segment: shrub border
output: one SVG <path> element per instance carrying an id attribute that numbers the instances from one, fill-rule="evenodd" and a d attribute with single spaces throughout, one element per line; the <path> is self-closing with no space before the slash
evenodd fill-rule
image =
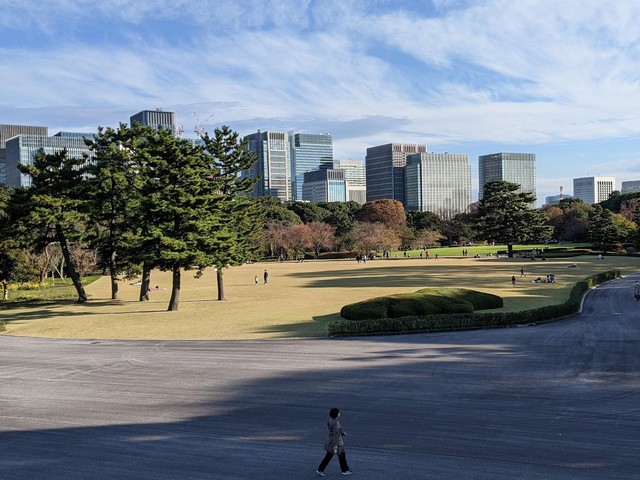
<path id="1" fill-rule="evenodd" d="M 360 320 L 349 320 L 333 321 L 328 324 L 328 331 L 330 336 L 352 336 L 433 332 L 510 327 L 521 325 L 531 325 L 548 322 L 571 316 L 581 311 L 584 295 L 592 288 L 599 284 L 622 277 L 620 270 L 612 270 L 587 277 L 574 285 L 567 300 L 563 304 L 550 305 L 534 309 L 514 312 L 494 312 L 451 314 L 442 314 L 419 317 L 415 316 L 407 317 Z"/>

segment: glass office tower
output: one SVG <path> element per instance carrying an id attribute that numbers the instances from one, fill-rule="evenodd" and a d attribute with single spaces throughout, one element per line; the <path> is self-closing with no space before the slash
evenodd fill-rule
<path id="1" fill-rule="evenodd" d="M 321 202 L 346 202 L 347 188 L 344 170 L 327 168 L 322 168 L 319 170 L 308 172 L 304 174 L 303 196 L 302 200 L 318 203 Z"/>
<path id="2" fill-rule="evenodd" d="M 40 126 L 10 125 L 4 124 L 0 124 L 0 185 L 4 185 L 7 183 L 6 172 L 6 141 L 9 139 L 21 134 L 28 135 L 48 136 L 48 128 Z"/>
<path id="3" fill-rule="evenodd" d="M 366 203 L 366 168 L 362 160 L 334 160 L 334 168 L 344 170 L 347 192 L 347 201 L 354 201 L 362 205 L 362 204 Z"/>
<path id="4" fill-rule="evenodd" d="M 159 108 L 155 110 L 144 110 L 130 117 L 130 125 L 132 126 L 137 122 L 145 126 L 150 125 L 156 128 L 169 129 L 175 134 L 177 132 L 176 123 L 176 116 L 175 112 L 165 111 Z"/>
<path id="5" fill-rule="evenodd" d="M 18 164 L 29 165 L 33 163 L 33 156 L 37 153 L 54 154 L 66 149 L 69 158 L 82 158 L 85 154 L 90 157 L 94 154 L 85 143 L 85 138 L 92 139 L 94 134 L 89 133 L 59 132 L 53 136 L 31 135 L 19 135 L 10 139 L 6 143 L 6 182 L 8 186 L 17 187 L 31 187 L 31 176 L 21 173 L 18 169 Z"/>
<path id="6" fill-rule="evenodd" d="M 406 165 L 407 154 L 418 153 L 426 153 L 427 149 L 426 145 L 410 144 L 402 144 L 392 143 L 373 147 L 367 148 L 366 159 L 366 184 L 367 188 L 366 197 L 367 201 L 383 199 L 393 199 L 404 203 L 404 168 Z"/>
<path id="7" fill-rule="evenodd" d="M 468 212 L 471 201 L 471 169 L 468 154 L 433 153 L 408 154 L 405 170 L 405 185 L 406 209 L 416 211 L 428 211 L 436 214 L 442 218 L 450 219 L 457 214 Z"/>
<path id="8" fill-rule="evenodd" d="M 495 181 L 505 181 L 520 185 L 520 192 L 528 192 L 536 196 L 536 161 L 535 154 L 527 153 L 496 153 L 487 155 L 479 156 L 479 200 L 483 200 L 484 187 L 487 183 Z"/>
<path id="9" fill-rule="evenodd" d="M 317 134 L 305 133 L 300 133 L 296 134 L 290 134 L 289 139 L 291 143 L 291 153 L 290 151 L 293 195 L 294 200 L 303 200 L 303 192 L 302 194 L 305 173 L 318 170 L 324 166 L 331 166 L 333 163 L 333 146 L 331 134 L 325 133 Z"/>
<path id="10" fill-rule="evenodd" d="M 259 132 L 247 136 L 249 150 L 255 152 L 258 158 L 257 162 L 249 169 L 241 171 L 241 177 L 261 177 L 250 194 L 255 197 L 270 196 L 286 201 L 292 200 L 292 183 L 289 134 L 285 132 Z"/>

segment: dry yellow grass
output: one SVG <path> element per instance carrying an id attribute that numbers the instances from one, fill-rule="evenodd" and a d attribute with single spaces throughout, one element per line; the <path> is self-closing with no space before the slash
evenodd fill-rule
<path id="1" fill-rule="evenodd" d="M 154 272 L 151 282 L 167 290 L 152 293 L 150 302 L 137 302 L 139 286 L 121 284 L 121 300 L 110 300 L 109 279 L 103 278 L 88 286 L 89 302 L 84 305 L 69 304 L 19 308 L 1 312 L 0 319 L 7 323 L 7 334 L 33 336 L 96 339 L 245 339 L 326 336 L 328 322 L 338 319 L 341 306 L 385 294 L 409 292 L 431 286 L 459 286 L 501 295 L 505 301 L 505 310 L 519 310 L 564 301 L 574 283 L 593 273 L 620 267 L 626 275 L 640 271 L 640 259 L 609 257 L 602 262 L 590 257 L 533 262 L 521 259 L 468 258 L 441 258 L 437 260 L 403 259 L 377 260 L 358 265 L 354 260 L 330 261 L 307 261 L 303 263 L 259 263 L 226 269 L 224 276 L 227 301 L 218 303 L 214 271 L 210 270 L 200 279 L 193 279 L 193 272 L 183 272 L 179 312 L 167 312 L 171 279 L 170 272 Z M 552 273 L 557 277 L 557 284 L 534 284 L 531 280 Z M 264 286 L 262 276 L 265 267 L 269 272 L 269 282 Z M 525 267 L 527 277 L 520 279 L 520 267 Z M 512 274 L 519 280 L 514 288 L 511 284 Z M 575 261 L 577 268 L 566 268 Z M 253 283 L 257 274 L 259 283 Z"/>

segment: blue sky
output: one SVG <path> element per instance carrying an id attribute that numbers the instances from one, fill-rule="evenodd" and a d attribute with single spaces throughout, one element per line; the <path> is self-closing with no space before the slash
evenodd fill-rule
<path id="1" fill-rule="evenodd" d="M 387 143 L 426 143 L 430 152 L 468 153 L 472 166 L 474 200 L 477 196 L 477 155 L 499 152 L 524 152 L 537 154 L 538 205 L 564 185 L 564 193 L 572 193 L 572 178 L 592 175 L 615 176 L 617 181 L 640 180 L 640 2 L 633 0 L 412 0 L 134 0 L 0 0 L 0 70 L 3 79 L 0 91 L 0 123 L 48 126 L 52 134 L 58 131 L 95 131 L 98 126 L 114 126 L 141 110 L 159 107 L 176 112 L 186 136 L 193 136 L 194 125 L 204 123 L 209 130 L 224 123 L 243 134 L 267 130 L 332 133 L 335 158 L 364 159 L 366 147 Z"/>

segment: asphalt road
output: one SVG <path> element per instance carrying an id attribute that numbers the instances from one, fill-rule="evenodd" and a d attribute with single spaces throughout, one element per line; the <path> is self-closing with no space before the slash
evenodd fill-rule
<path id="1" fill-rule="evenodd" d="M 507 480 L 562 479 L 640 479 L 640 305 L 632 297 L 634 278 L 629 277 L 599 287 L 587 295 L 581 315 L 555 323 L 506 329 L 403 336 L 311 340 L 200 342 L 162 342 L 53 340 L 0 336 L 0 479 L 90 479 L 313 479 L 321 457 L 328 409 L 338 405 L 347 438 L 347 456 L 355 478 L 370 479 Z M 327 469 L 327 478 L 342 478 L 335 458 Z"/>

